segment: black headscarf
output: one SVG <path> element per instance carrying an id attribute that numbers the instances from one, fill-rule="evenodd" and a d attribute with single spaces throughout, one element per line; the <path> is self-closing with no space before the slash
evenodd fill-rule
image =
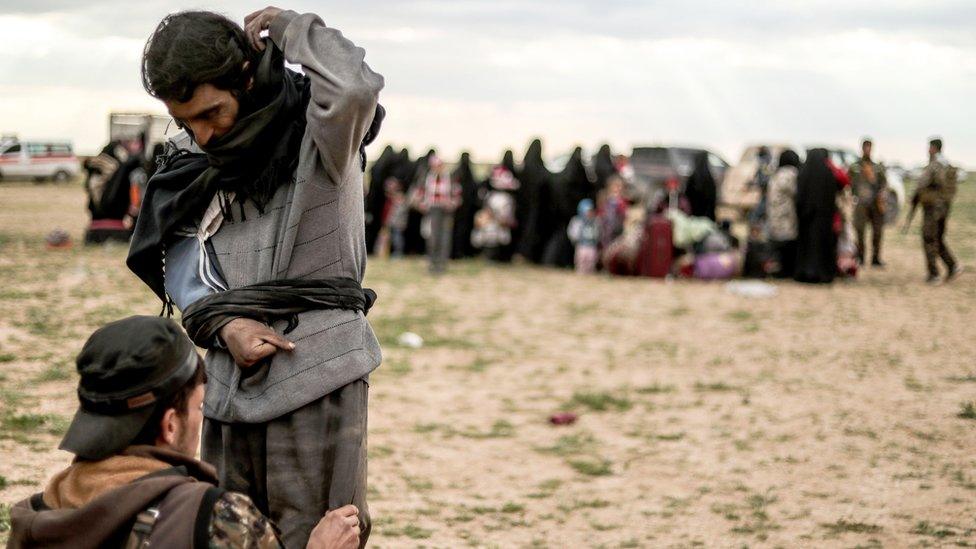
<path id="1" fill-rule="evenodd" d="M 836 207 L 837 182 L 827 164 L 828 154 L 826 150 L 818 148 L 810 150 L 807 160 L 798 174 L 796 202 L 798 215 L 802 218 L 823 217 L 833 218 Z"/>
<path id="2" fill-rule="evenodd" d="M 582 159 L 582 149 L 577 147 L 562 171 L 552 177 L 550 186 L 551 192 L 552 217 L 554 224 L 554 230 L 544 252 L 543 263 L 550 265 L 562 267 L 571 267 L 573 263 L 574 246 L 569 239 L 566 231 L 571 218 L 576 215 L 579 202 L 585 198 L 593 198 L 594 189 L 586 172 Z"/>
<path id="3" fill-rule="evenodd" d="M 686 182 L 685 194 L 691 206 L 691 216 L 705 217 L 714 221 L 716 217 L 717 193 L 717 187 L 708 163 L 708 157 L 705 151 L 696 152 L 694 170 Z"/>
<path id="4" fill-rule="evenodd" d="M 513 175 L 517 177 L 517 173 L 515 165 L 513 151 L 509 149 L 504 152 L 502 161 L 500 165 L 504 167 L 510 171 Z"/>
<path id="5" fill-rule="evenodd" d="M 778 161 L 778 167 L 791 166 L 799 169 L 801 165 L 799 157 L 797 153 L 790 149 L 785 149 L 780 155 Z"/>
<path id="6" fill-rule="evenodd" d="M 524 227 L 518 245 L 518 251 L 529 260 L 537 263 L 541 262 L 545 244 L 550 238 L 553 228 L 549 207 L 549 183 L 552 175 L 546 166 L 542 157 L 542 141 L 536 138 L 530 145 L 524 157 L 521 170 L 518 175 L 521 185 L 521 191 L 517 208 L 520 226 Z"/>
<path id="7" fill-rule="evenodd" d="M 471 236 L 474 226 L 475 215 L 479 207 L 478 194 L 478 185 L 473 175 L 469 152 L 463 152 L 458 163 L 451 176 L 454 181 L 458 182 L 461 188 L 461 204 L 455 211 L 451 257 L 455 259 L 475 256 L 478 252 L 471 243 Z"/>
<path id="8" fill-rule="evenodd" d="M 594 157 L 594 169 L 596 180 L 596 185 L 597 189 L 603 189 L 606 185 L 609 178 L 618 172 L 614 164 L 610 147 L 608 144 L 603 144 Z"/>
<path id="9" fill-rule="evenodd" d="M 412 179 L 415 167 L 414 163 L 410 158 L 408 149 L 404 148 L 396 156 L 393 169 L 391 176 L 396 178 L 400 183 L 405 193 L 412 183 Z"/>
<path id="10" fill-rule="evenodd" d="M 407 224 L 404 234 L 404 250 L 406 254 L 424 254 L 426 250 L 426 241 L 422 234 L 422 229 L 424 214 L 414 207 L 408 211 Z M 437 154 L 434 149 L 430 149 L 426 154 L 418 158 L 411 168 L 411 175 L 404 183 L 409 195 L 418 185 L 423 185 L 429 168 L 429 159 Z"/>
<path id="11" fill-rule="evenodd" d="M 594 190 L 587 173 L 582 158 L 582 151 L 581 147 L 576 147 L 563 170 L 553 177 L 555 196 L 556 212 L 560 224 L 567 223 L 577 212 L 577 208 L 580 201 L 585 198 L 593 198 Z"/>
<path id="12" fill-rule="evenodd" d="M 376 240 L 381 230 L 383 221 L 382 217 L 386 202 L 386 194 L 384 186 L 385 180 L 390 177 L 395 167 L 397 156 L 391 145 L 387 145 L 369 170 L 369 186 L 365 201 L 365 206 L 367 217 L 365 235 L 367 250 L 370 254 L 374 248 Z"/>
<path id="13" fill-rule="evenodd" d="M 826 149 L 814 149 L 809 151 L 807 159 L 798 175 L 796 201 L 798 221 L 797 256 L 794 277 L 798 282 L 829 283 L 834 279 L 837 269 L 837 236 L 833 229 L 838 183 L 827 163 L 828 155 Z"/>

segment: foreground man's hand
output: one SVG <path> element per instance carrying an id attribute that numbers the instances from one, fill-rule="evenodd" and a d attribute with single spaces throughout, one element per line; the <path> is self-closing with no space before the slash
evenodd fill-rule
<path id="1" fill-rule="evenodd" d="M 313 530 L 307 545 L 307 549 L 355 549 L 359 547 L 360 525 L 358 517 L 358 508 L 352 504 L 327 512 Z"/>
<path id="2" fill-rule="evenodd" d="M 220 335 L 236 363 L 241 367 L 247 368 L 275 354 L 279 349 L 289 351 L 295 349 L 295 344 L 276 333 L 273 329 L 261 322 L 246 318 L 236 318 L 221 328 Z"/>
<path id="3" fill-rule="evenodd" d="M 261 37 L 261 32 L 268 29 L 271 23 L 283 10 L 280 8 L 269 6 L 262 10 L 256 11 L 245 17 L 245 33 L 252 47 L 258 51 L 263 51 L 266 47 Z"/>

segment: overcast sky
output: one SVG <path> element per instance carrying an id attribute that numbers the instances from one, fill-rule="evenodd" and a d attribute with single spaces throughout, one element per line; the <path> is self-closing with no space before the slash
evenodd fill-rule
<path id="1" fill-rule="evenodd" d="M 924 162 L 927 137 L 937 133 L 944 138 L 949 159 L 976 167 L 976 0 L 655 1 L 591 0 L 405 0 L 341 2 L 293 2 L 280 7 L 314 12 L 367 50 L 367 62 L 387 79 L 381 99 L 389 114 L 379 141 L 409 147 L 414 154 L 433 145 L 450 157 L 467 148 L 480 160 L 497 160 L 504 148 L 513 146 L 519 159 L 532 136 L 543 137 L 549 156 L 579 144 L 591 150 L 604 141 L 623 152 L 638 144 L 694 144 L 713 149 L 734 163 L 747 142 L 765 141 L 857 147 L 860 136 L 873 136 L 877 157 L 913 165 Z M 213 9 L 237 20 L 265 4 L 219 1 L 215 2 L 0 0 L 0 26 L 4 35 L 0 66 L 0 133 L 16 132 L 23 138 L 70 138 L 80 153 L 95 151 L 107 137 L 108 112 L 131 110 L 165 113 L 162 105 L 144 94 L 138 75 L 143 42 L 164 14 L 181 9 Z"/>

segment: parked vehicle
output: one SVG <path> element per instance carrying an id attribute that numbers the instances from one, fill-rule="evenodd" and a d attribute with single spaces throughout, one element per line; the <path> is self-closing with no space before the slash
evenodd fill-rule
<path id="1" fill-rule="evenodd" d="M 148 160 L 154 146 L 158 143 L 164 143 L 168 137 L 175 135 L 179 130 L 173 122 L 171 117 L 146 113 L 130 113 L 116 112 L 109 115 L 109 140 L 130 143 L 137 140 L 140 144 L 141 152 Z"/>
<path id="2" fill-rule="evenodd" d="M 21 141 L 14 138 L 8 138 L 0 148 L 0 178 L 29 178 L 37 180 L 43 180 L 66 181 L 78 175 L 80 168 L 79 162 L 73 151 L 71 143 L 67 141 Z"/>
<path id="3" fill-rule="evenodd" d="M 649 147 L 635 147 L 632 152 L 630 162 L 634 172 L 635 184 L 642 199 L 649 199 L 670 180 L 676 180 L 678 189 L 683 190 L 685 182 L 694 169 L 695 156 L 704 151 L 708 156 L 709 165 L 720 192 L 729 164 L 717 154 L 704 149 L 685 147 L 651 146 Z"/>

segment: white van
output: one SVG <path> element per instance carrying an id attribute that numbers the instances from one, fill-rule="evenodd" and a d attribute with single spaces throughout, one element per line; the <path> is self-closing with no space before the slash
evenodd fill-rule
<path id="1" fill-rule="evenodd" d="M 22 141 L 12 140 L 4 143 L 0 148 L 0 179 L 7 178 L 29 178 L 39 180 L 48 179 L 60 182 L 68 180 L 78 175 L 80 168 L 79 162 L 73 151 L 71 143 L 66 141 Z"/>

